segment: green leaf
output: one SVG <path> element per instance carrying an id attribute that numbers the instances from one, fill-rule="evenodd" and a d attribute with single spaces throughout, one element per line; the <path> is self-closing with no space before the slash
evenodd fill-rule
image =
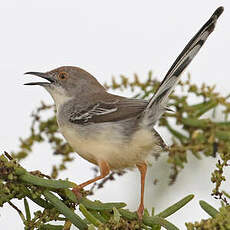
<path id="1" fill-rule="evenodd" d="M 225 191 L 222 191 L 225 196 L 230 199 L 230 194 Z"/>
<path id="2" fill-rule="evenodd" d="M 100 210 L 99 212 L 102 217 L 107 221 L 105 222 L 109 221 L 112 216 L 113 215 L 109 212 L 111 211 L 104 210 Z M 91 211 L 95 211 L 97 210 L 93 210 Z"/>
<path id="3" fill-rule="evenodd" d="M 106 223 L 107 222 L 107 218 L 105 218 L 100 214 L 102 213 L 97 213 L 99 212 L 95 210 L 91 210 L 90 212 L 92 215 L 103 223 Z"/>
<path id="4" fill-rule="evenodd" d="M 42 207 L 48 209 L 55 207 L 50 203 L 41 198 L 37 197 L 39 198 L 32 198 L 32 196 L 28 195 L 27 197 L 33 201 L 33 202 Z"/>
<path id="5" fill-rule="evenodd" d="M 118 203 L 102 203 L 98 201 L 94 201 L 94 202 L 86 198 L 81 198 L 79 201 L 79 203 L 83 204 L 87 209 L 98 210 L 103 210 L 112 211 L 114 206 L 116 208 L 118 208 L 116 209 L 122 208 L 126 206 L 126 204 L 122 202 Z"/>
<path id="6" fill-rule="evenodd" d="M 93 215 L 89 212 L 83 204 L 80 204 L 79 206 L 79 210 L 80 210 L 87 220 L 95 226 L 98 227 L 102 224 L 99 219 L 98 219 Z"/>
<path id="7" fill-rule="evenodd" d="M 88 228 L 88 230 L 96 230 L 96 229 L 91 223 Z"/>
<path id="8" fill-rule="evenodd" d="M 118 223 L 119 223 L 121 214 L 120 214 L 118 210 L 114 207 L 113 210 L 114 216 L 113 217 L 115 222 Z"/>
<path id="9" fill-rule="evenodd" d="M 61 225 L 57 225 L 45 224 L 47 225 L 43 225 L 38 229 L 41 230 L 63 230 L 63 227 L 65 227 Z"/>
<path id="10" fill-rule="evenodd" d="M 129 210 L 125 209 L 120 209 L 119 212 L 122 216 L 123 217 L 128 220 L 132 220 L 130 221 L 134 220 L 137 220 L 138 217 L 136 212 L 130 212 Z"/>
<path id="11" fill-rule="evenodd" d="M 58 210 L 60 212 L 68 219 L 77 227 L 81 230 L 86 230 L 88 228 L 84 221 L 76 214 L 69 208 L 57 197 L 52 193 L 47 190 L 46 189 L 43 193 L 47 200 L 49 200 Z"/>
<path id="12" fill-rule="evenodd" d="M 26 196 L 35 203 L 40 206 L 47 209 L 53 208 L 53 205 L 40 197 L 34 198 L 32 196 L 29 189 L 25 187 L 21 187 L 21 188 L 23 191 L 23 192 L 25 195 Z"/>
<path id="13" fill-rule="evenodd" d="M 205 113 L 218 105 L 218 102 L 216 101 L 210 100 L 210 101 L 202 103 L 200 108 L 195 110 L 194 110 L 193 114 L 195 117 L 199 117 Z"/>
<path id="14" fill-rule="evenodd" d="M 181 133 L 174 129 L 169 125 L 167 121 L 166 120 L 166 124 L 165 125 L 171 133 L 172 135 L 173 133 L 173 136 L 177 138 L 183 143 L 187 143 L 188 141 L 188 137 L 187 137 Z"/>
<path id="15" fill-rule="evenodd" d="M 185 197 L 171 206 L 166 209 L 158 214 L 156 215 L 161 217 L 164 218 L 165 218 L 171 215 L 184 206 L 195 197 L 194 196 L 192 193 L 191 195 L 189 195 Z"/>
<path id="16" fill-rule="evenodd" d="M 150 216 L 148 211 L 145 207 L 144 212 L 144 214 L 142 215 L 149 216 Z"/>
<path id="17" fill-rule="evenodd" d="M 29 205 L 26 198 L 24 198 L 24 205 L 26 216 L 26 220 L 29 221 L 31 220 L 31 217 Z"/>
<path id="18" fill-rule="evenodd" d="M 152 207 L 151 215 L 154 216 L 155 214 L 155 209 L 156 208 Z"/>
<path id="19" fill-rule="evenodd" d="M 20 176 L 26 174 L 27 172 L 24 168 L 20 167 L 16 167 L 18 168 L 15 168 L 15 175 Z"/>
<path id="20" fill-rule="evenodd" d="M 185 124 L 183 125 L 188 126 L 196 128 L 204 128 L 208 126 L 209 126 L 211 121 L 208 119 L 204 119 L 188 118 L 184 118 L 181 120 L 182 124 Z"/>
<path id="21" fill-rule="evenodd" d="M 229 141 L 230 139 L 230 132 L 228 131 L 216 131 L 216 137 L 220 139 L 221 140 L 225 141 Z"/>
<path id="22" fill-rule="evenodd" d="M 143 223 L 148 226 L 151 226 L 152 227 L 156 225 L 160 225 L 168 230 L 180 230 L 177 227 L 168 221 L 158 216 L 149 217 L 145 216 L 143 216 Z"/>
<path id="23" fill-rule="evenodd" d="M 25 174 L 20 176 L 19 175 L 19 179 L 24 182 L 27 183 L 31 184 L 48 188 L 60 189 L 61 188 L 63 189 L 73 187 L 74 185 L 74 183 L 68 181 L 60 180 L 54 180 L 41 178 L 37 176 L 32 175 L 28 173 Z"/>
<path id="24" fill-rule="evenodd" d="M 76 196 L 73 191 L 68 189 L 64 189 L 64 193 L 66 197 L 74 203 L 77 203 L 77 199 Z"/>
<path id="25" fill-rule="evenodd" d="M 161 228 L 161 226 L 159 225 L 155 225 L 153 226 L 152 226 L 151 230 L 160 230 Z"/>
<path id="26" fill-rule="evenodd" d="M 206 202 L 202 200 L 200 201 L 199 202 L 199 203 L 202 209 L 212 217 L 214 217 L 219 213 L 216 209 Z"/>
<path id="27" fill-rule="evenodd" d="M 230 122 L 226 121 L 222 121 L 224 122 L 216 122 L 216 125 L 221 127 L 225 127 L 228 126 L 226 127 L 230 126 Z"/>

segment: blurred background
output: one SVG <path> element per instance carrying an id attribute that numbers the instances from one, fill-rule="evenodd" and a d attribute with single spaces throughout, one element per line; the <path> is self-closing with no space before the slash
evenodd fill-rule
<path id="1" fill-rule="evenodd" d="M 154 76 L 161 80 L 174 60 L 190 39 L 211 15 L 217 7 L 221 5 L 225 6 L 225 11 L 219 20 L 215 31 L 184 74 L 190 72 L 194 83 L 200 84 L 204 82 L 210 85 L 217 84 L 217 91 L 224 95 L 228 95 L 230 90 L 229 65 L 230 38 L 230 2 L 226 0 L 193 1 L 173 0 L 152 1 L 120 0 L 112 1 L 100 0 L 94 1 L 86 0 L 82 1 L 74 0 L 63 1 L 59 0 L 10 0 L 0 2 L 0 23 L 1 27 L 0 48 L 0 71 L 1 75 L 0 92 L 1 113 L 0 118 L 0 151 L 18 150 L 19 136 L 26 137 L 29 133 L 31 119 L 30 114 L 39 105 L 41 100 L 52 104 L 52 99 L 44 89 L 37 87 L 25 87 L 23 83 L 33 80 L 33 76 L 23 76 L 25 71 L 47 71 L 62 65 L 72 65 L 81 67 L 91 73 L 102 83 L 111 81 L 112 74 L 117 77 L 121 74 L 132 77 L 135 72 L 144 80 L 149 70 L 153 70 Z M 149 169 L 146 182 L 145 204 L 147 208 L 155 206 L 157 213 L 190 193 L 195 193 L 195 199 L 184 208 L 169 219 L 181 229 L 185 229 L 184 222 L 199 220 L 208 217 L 199 206 L 198 201 L 203 199 L 218 207 L 220 201 L 216 201 L 210 196 L 213 186 L 209 179 L 211 171 L 215 168 L 216 159 L 207 158 L 199 161 L 193 157 L 189 157 L 189 162 L 173 186 L 168 186 L 170 169 L 166 162 L 167 158 L 166 153 Z M 104 188 L 97 191 L 91 199 L 99 199 L 103 201 L 123 201 L 128 204 L 128 208 L 134 210 L 138 207 L 140 191 L 139 173 L 135 170 L 106 184 Z M 21 164 L 29 170 L 38 170 L 49 173 L 53 163 L 59 161 L 58 157 L 54 158 L 48 144 L 40 146 Z M 93 165 L 80 158 L 76 153 L 74 162 L 68 165 L 68 170 L 61 173 L 60 178 L 69 178 L 77 183 L 83 182 L 93 176 Z M 19 230 L 23 228 L 18 214 L 5 204 L 4 208 L 0 208 L 0 228 Z M 157 129 L 170 146 L 170 136 L 162 130 Z M 155 179 L 159 180 L 157 186 L 153 183 Z M 123 96 L 131 96 L 127 93 L 122 92 Z"/>

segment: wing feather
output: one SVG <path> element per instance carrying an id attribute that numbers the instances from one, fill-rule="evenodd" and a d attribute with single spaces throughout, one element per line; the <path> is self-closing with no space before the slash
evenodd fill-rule
<path id="1" fill-rule="evenodd" d="M 137 117 L 139 115 L 143 112 L 146 107 L 146 105 L 149 103 L 145 100 L 135 99 L 130 99 L 117 96 L 113 96 L 119 98 L 119 99 L 107 101 L 101 101 L 93 104 L 83 109 L 76 109 L 71 112 L 69 119 L 70 122 L 77 124 L 99 123 L 108 122 L 112 122 L 117 121 L 124 120 Z"/>

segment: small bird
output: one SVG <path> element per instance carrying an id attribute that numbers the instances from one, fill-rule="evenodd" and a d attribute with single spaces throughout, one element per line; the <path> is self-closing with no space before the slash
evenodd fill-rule
<path id="1" fill-rule="evenodd" d="M 55 102 L 57 113 L 56 113 L 58 125 L 61 132 L 67 141 L 79 155 L 90 162 L 99 166 L 100 170 L 100 175 L 77 186 L 72 190 L 76 193 L 82 188 L 107 176 L 111 170 L 118 170 L 137 167 L 139 169 L 141 177 L 141 197 L 139 207 L 137 211 L 139 219 L 142 219 L 144 208 L 144 188 L 147 165 L 147 161 L 150 156 L 158 155 L 166 149 L 166 145 L 161 137 L 153 127 L 166 110 L 169 96 L 177 83 L 181 74 L 198 52 L 208 37 L 214 29 L 216 21 L 222 13 L 225 8 L 219 7 L 193 38 L 189 42 L 170 68 L 155 94 L 149 101 L 139 99 L 127 98 L 108 93 L 105 89 L 91 74 L 80 68 L 69 66 L 65 66 L 46 72 L 30 72 L 24 73 L 38 76 L 48 81 L 46 82 L 31 82 L 24 85 L 38 85 L 44 87 L 50 94 Z"/>

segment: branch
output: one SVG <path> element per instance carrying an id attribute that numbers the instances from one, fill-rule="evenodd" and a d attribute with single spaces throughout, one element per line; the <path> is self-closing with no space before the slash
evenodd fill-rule
<path id="1" fill-rule="evenodd" d="M 189 195 L 181 200 L 158 214 L 150 216 L 146 210 L 143 218 L 143 222 L 138 221 L 138 217 L 136 212 L 131 212 L 123 207 L 127 206 L 124 202 L 112 203 L 103 203 L 99 201 L 92 201 L 87 198 L 87 192 L 82 190 L 78 197 L 72 192 L 71 188 L 76 186 L 74 183 L 66 180 L 60 180 L 46 179 L 44 174 L 32 175 L 8 154 L 6 153 L 0 156 L 0 180 L 1 178 L 0 187 L 0 207 L 5 203 L 9 203 L 19 214 L 25 226 L 25 229 L 64 229 L 68 230 L 72 224 L 79 229 L 84 230 L 94 226 L 100 229 L 134 229 L 133 226 L 139 229 L 151 229 L 148 227 L 162 226 L 169 230 L 179 230 L 176 226 L 169 222 L 165 218 L 173 214 L 187 204 L 195 196 Z M 21 210 L 12 204 L 11 200 L 16 198 L 20 200 L 20 199 L 24 198 L 24 203 L 26 218 Z M 30 211 L 29 204 L 26 198 L 28 198 L 40 206 L 41 210 L 35 212 L 32 217 Z M 75 213 L 77 206 L 87 220 L 83 219 Z M 58 221 L 64 221 L 63 225 L 53 225 L 49 223 L 52 221 Z M 63 214 L 65 218 L 62 217 Z"/>

